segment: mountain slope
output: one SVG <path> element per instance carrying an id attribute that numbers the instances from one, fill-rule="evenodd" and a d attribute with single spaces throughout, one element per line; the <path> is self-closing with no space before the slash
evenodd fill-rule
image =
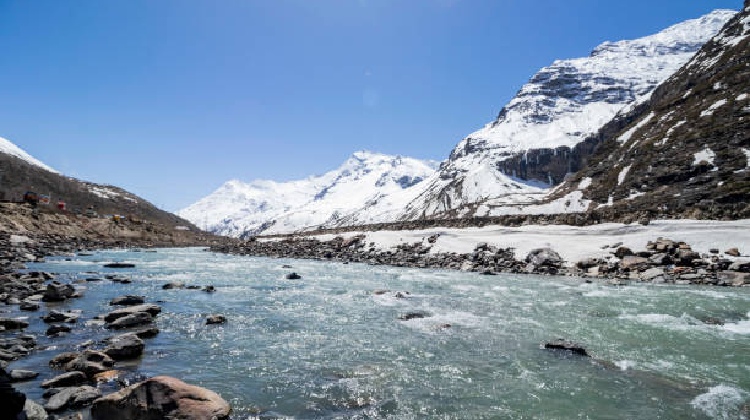
<path id="1" fill-rule="evenodd" d="M 641 217 L 750 218 L 750 1 L 746 1 L 744 10 L 739 13 L 684 66 L 655 91 L 649 101 L 603 128 L 605 140 L 590 160 L 592 164 L 561 185 L 555 197 L 579 196 L 592 202 L 590 209 L 603 214 L 605 218 L 616 219 L 626 216 Z"/>
<path id="2" fill-rule="evenodd" d="M 63 200 L 70 211 L 84 212 L 90 207 L 100 214 L 109 214 L 132 215 L 138 218 L 169 227 L 180 225 L 190 226 L 189 222 L 171 213 L 159 209 L 144 199 L 117 187 L 78 180 L 60 174 L 45 164 L 30 155 L 8 140 L 0 138 L 0 198 L 10 201 L 20 201 L 27 190 L 50 196 L 51 200 L 50 208 L 54 208 L 58 200 Z"/>
<path id="3" fill-rule="evenodd" d="M 586 156 L 594 150 L 598 141 L 595 137 L 598 130 L 617 115 L 647 100 L 655 88 L 688 61 L 700 47 L 718 31 L 737 12 L 725 10 L 718 10 L 700 18 L 682 22 L 654 35 L 630 41 L 606 42 L 596 48 L 589 57 L 557 61 L 537 73 L 500 112 L 496 120 L 463 139 L 437 173 L 412 191 L 412 197 L 401 197 L 405 200 L 400 207 L 388 202 L 386 208 L 376 205 L 348 215 L 343 219 L 348 223 L 367 223 L 425 218 L 487 216 L 526 212 L 525 206 L 545 197 L 551 187 L 560 183 L 566 175 L 580 169 Z M 567 206 L 549 206 L 535 210 L 549 212 L 580 211 L 587 203 L 581 202 Z"/>
<path id="4" fill-rule="evenodd" d="M 177 213 L 196 224 L 216 233 L 229 236 L 261 233 L 287 233 L 324 224 L 332 224 L 344 215 L 362 207 L 369 203 L 383 200 L 392 195 L 414 187 L 435 172 L 436 164 L 415 159 L 361 151 L 355 153 L 340 167 L 323 175 L 290 182 L 256 181 L 245 183 L 235 180 L 227 182 L 210 195 Z"/>

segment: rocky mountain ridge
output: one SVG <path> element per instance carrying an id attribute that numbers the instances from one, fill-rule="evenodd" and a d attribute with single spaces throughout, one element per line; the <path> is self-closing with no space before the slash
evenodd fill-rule
<path id="1" fill-rule="evenodd" d="M 656 34 L 630 41 L 606 42 L 594 49 L 589 57 L 557 61 L 537 73 L 500 112 L 496 120 L 463 139 L 456 147 L 436 175 L 423 184 L 423 190 L 410 202 L 398 219 L 492 216 L 525 212 L 568 175 L 584 167 L 585 158 L 596 148 L 596 132 L 619 114 L 648 100 L 654 89 L 687 62 L 736 12 L 725 10 L 718 10 L 700 18 L 682 22 Z M 580 205 L 568 207 L 537 208 L 530 211 L 553 212 L 581 211 Z"/>
<path id="2" fill-rule="evenodd" d="M 746 218 L 750 216 L 750 107 L 750 7 L 746 4 L 745 9 L 730 20 L 720 33 L 707 42 L 694 58 L 656 90 L 649 101 L 605 127 L 606 139 L 589 161 L 597 163 L 584 168 L 564 183 L 554 194 L 558 197 L 580 196 L 583 200 L 591 200 L 590 209 L 606 213 L 637 212 L 649 217 L 659 217 L 664 214 L 677 214 L 698 218 Z"/>

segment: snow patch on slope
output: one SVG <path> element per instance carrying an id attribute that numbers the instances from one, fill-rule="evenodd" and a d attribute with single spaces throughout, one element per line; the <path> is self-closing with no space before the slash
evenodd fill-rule
<path id="1" fill-rule="evenodd" d="M 29 154 L 8 140 L 4 138 L 0 137 L 0 153 L 2 153 L 13 156 L 22 160 L 32 165 L 36 166 L 49 172 L 58 173 L 58 172 Z"/>

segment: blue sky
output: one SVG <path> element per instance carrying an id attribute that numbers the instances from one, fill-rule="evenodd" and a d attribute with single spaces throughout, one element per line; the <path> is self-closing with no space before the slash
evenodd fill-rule
<path id="1" fill-rule="evenodd" d="M 92 181 L 117 185 L 143 196 L 165 210 L 177 210 L 206 195 L 229 179 L 297 179 L 336 168 L 354 151 L 363 149 L 442 161 L 462 137 L 489 122 L 532 74 L 555 59 L 585 56 L 600 42 L 640 37 L 719 8 L 740 9 L 742 0 L 632 0 L 625 2 L 594 0 L 163 0 L 102 1 L 98 0 L 0 0 L 0 134 L 63 173 Z"/>

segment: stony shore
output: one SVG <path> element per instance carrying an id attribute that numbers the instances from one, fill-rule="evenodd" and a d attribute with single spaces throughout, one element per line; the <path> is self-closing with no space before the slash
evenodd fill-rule
<path id="1" fill-rule="evenodd" d="M 501 248 L 483 243 L 478 243 L 471 253 L 457 253 L 431 252 L 431 245 L 438 240 L 439 235 L 432 235 L 421 242 L 403 243 L 390 250 L 377 249 L 374 242 L 366 243 L 363 234 L 346 238 L 339 236 L 327 241 L 308 237 L 289 237 L 278 240 L 251 240 L 243 242 L 210 246 L 209 251 L 244 256 L 255 256 L 279 258 L 311 259 L 347 263 L 361 263 L 413 268 L 452 269 L 491 275 L 503 273 L 579 276 L 588 279 L 599 279 L 614 284 L 624 284 L 632 282 L 662 283 L 684 285 L 693 284 L 723 286 L 750 286 L 750 263 L 737 260 L 741 252 L 735 248 L 725 250 L 713 249 L 706 255 L 693 251 L 689 244 L 664 238 L 655 238 L 642 250 L 632 250 L 617 242 L 608 247 L 609 258 L 590 258 L 579 261 L 564 261 L 553 248 L 538 248 L 519 258 L 513 248 Z"/>
<path id="2" fill-rule="evenodd" d="M 31 323 L 45 325 L 47 338 L 55 340 L 79 327 L 80 311 L 60 311 L 53 309 L 54 305 L 82 298 L 82 293 L 72 282 L 59 279 L 52 273 L 27 271 L 25 264 L 56 256 L 88 255 L 95 248 L 111 246 L 113 242 L 67 237 L 60 235 L 36 235 L 32 237 L 0 233 L 0 302 L 24 312 L 43 315 L 24 318 L 0 316 L 0 398 L 3 408 L 0 412 L 0 419 L 78 419 L 109 420 L 145 418 L 228 419 L 231 411 L 229 404 L 212 391 L 185 383 L 178 379 L 163 376 L 146 379 L 120 368 L 119 364 L 139 359 L 144 352 L 148 340 L 160 333 L 155 322 L 162 308 L 147 301 L 143 296 L 113 296 L 109 304 L 113 310 L 84 323 L 93 322 L 104 327 L 97 329 L 103 335 L 76 346 L 77 351 L 60 353 L 49 360 L 49 367 L 58 371 L 55 376 L 42 382 L 44 400 L 34 401 L 13 388 L 13 383 L 38 380 L 39 371 L 13 369 L 13 362 L 26 357 L 38 349 L 39 337 L 26 333 Z M 106 279 L 119 283 L 131 282 L 127 276 L 110 275 Z M 115 244 L 136 245 L 143 243 L 114 240 Z M 217 321 L 211 317 L 206 324 Z"/>

